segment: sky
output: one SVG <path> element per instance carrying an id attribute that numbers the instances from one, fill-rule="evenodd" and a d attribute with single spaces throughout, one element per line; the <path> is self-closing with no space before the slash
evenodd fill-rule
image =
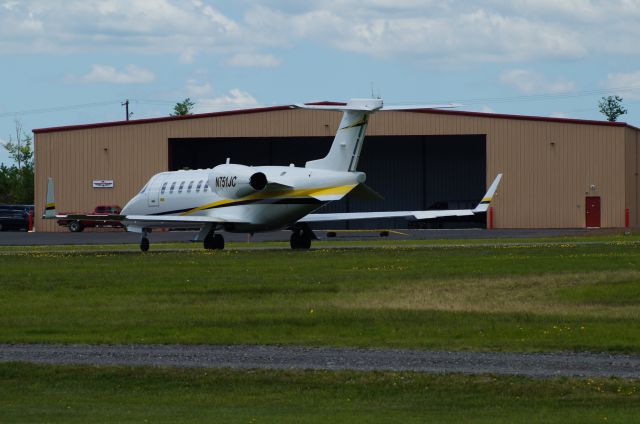
<path id="1" fill-rule="evenodd" d="M 169 116 L 175 103 L 188 97 L 195 102 L 195 113 L 325 100 L 338 101 L 373 96 L 382 97 L 387 105 L 461 103 L 459 110 L 584 119 L 604 119 L 596 106 L 603 96 L 620 95 L 628 112 L 618 120 L 640 127 L 640 0 L 433 0 L 0 0 L 0 144 L 16 138 L 16 122 L 31 136 L 31 129 L 122 120 L 126 117 L 122 103 L 129 98 L 131 119 Z M 11 164 L 5 150 L 0 149 L 0 163 Z"/>

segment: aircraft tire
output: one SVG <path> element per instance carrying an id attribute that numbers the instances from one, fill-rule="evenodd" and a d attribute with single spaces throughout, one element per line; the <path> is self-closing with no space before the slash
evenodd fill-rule
<path id="1" fill-rule="evenodd" d="M 145 237 L 144 236 L 141 240 L 140 245 L 140 249 L 142 252 L 146 252 L 149 250 L 150 244 L 149 239 Z"/>
<path id="2" fill-rule="evenodd" d="M 303 233 L 300 237 L 300 249 L 306 249 L 304 250 L 310 249 L 311 245 L 311 238 L 307 235 Z"/>
<path id="3" fill-rule="evenodd" d="M 225 241 L 224 242 L 224 237 L 220 234 L 215 234 L 213 238 L 213 249 L 222 250 L 224 249 Z"/>
<path id="4" fill-rule="evenodd" d="M 292 249 L 309 249 L 311 245 L 311 239 L 308 235 L 294 231 L 291 236 L 290 241 L 290 245 Z"/>
<path id="5" fill-rule="evenodd" d="M 299 244 L 299 240 L 300 236 L 299 233 L 294 231 L 295 232 L 292 232 L 290 239 L 290 243 L 291 249 L 298 249 Z"/>
<path id="6" fill-rule="evenodd" d="M 203 245 L 204 249 L 209 250 L 211 250 L 215 248 L 214 245 L 214 235 L 212 234 L 207 234 L 204 239 L 203 241 Z"/>
<path id="7" fill-rule="evenodd" d="M 70 232 L 82 232 L 84 228 L 83 228 L 82 224 L 78 221 L 71 221 L 68 226 Z"/>

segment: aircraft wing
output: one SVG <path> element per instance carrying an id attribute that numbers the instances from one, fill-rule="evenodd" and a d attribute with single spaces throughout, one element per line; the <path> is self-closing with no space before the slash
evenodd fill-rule
<path id="1" fill-rule="evenodd" d="M 449 210 L 406 211 L 372 212 L 365 212 L 313 214 L 308 215 L 298 221 L 307 223 L 316 222 L 354 220 L 389 218 L 411 218 L 420 220 L 425 219 L 432 219 L 441 217 L 468 216 L 486 212 L 498 186 L 503 174 L 498 174 L 478 205 L 473 209 Z"/>
<path id="2" fill-rule="evenodd" d="M 192 216 L 170 215 L 110 215 L 56 214 L 55 219 L 90 221 L 99 222 L 103 224 L 110 222 L 120 222 L 126 226 L 128 231 L 137 232 L 141 232 L 143 228 L 200 228 L 207 224 L 242 223 L 247 222 L 234 217 L 226 216 L 219 213 L 213 216 Z"/>

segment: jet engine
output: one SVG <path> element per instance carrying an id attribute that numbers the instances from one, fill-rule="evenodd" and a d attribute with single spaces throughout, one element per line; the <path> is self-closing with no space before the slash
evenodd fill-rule
<path id="1" fill-rule="evenodd" d="M 224 198 L 231 199 L 236 199 L 244 197 L 251 194 L 263 191 L 266 187 L 268 183 L 266 175 L 262 172 L 256 172 L 252 167 L 234 164 L 224 164 L 214 167 L 209 175 L 208 182 L 213 191 Z"/>

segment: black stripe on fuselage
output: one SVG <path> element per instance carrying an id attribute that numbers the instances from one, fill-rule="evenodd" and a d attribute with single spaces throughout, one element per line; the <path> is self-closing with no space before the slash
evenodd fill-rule
<path id="1" fill-rule="evenodd" d="M 200 209 L 198 210 L 207 210 L 235 206 L 254 204 L 317 204 L 319 205 L 327 202 L 312 198 L 266 198 L 264 199 L 259 199 L 243 200 L 209 207 Z M 199 207 L 190 208 L 156 213 L 150 215 L 158 216 L 163 215 L 175 215 L 190 211 Z"/>

